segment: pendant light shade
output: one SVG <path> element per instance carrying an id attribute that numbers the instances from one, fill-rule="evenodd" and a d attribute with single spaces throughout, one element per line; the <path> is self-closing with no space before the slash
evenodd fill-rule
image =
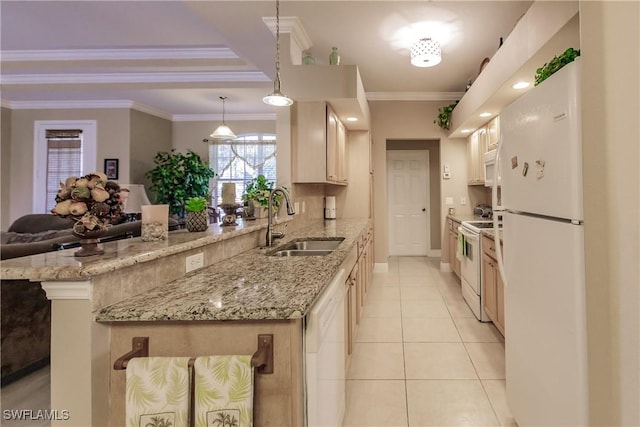
<path id="1" fill-rule="evenodd" d="M 221 140 L 232 139 L 236 138 L 236 136 L 226 124 L 225 121 L 225 102 L 228 97 L 219 96 L 223 103 L 222 122 L 213 132 L 210 137 Z"/>
<path id="2" fill-rule="evenodd" d="M 440 44 L 436 41 L 430 38 L 422 38 L 412 45 L 411 50 L 411 64 L 418 67 L 431 67 L 441 63 L 441 53 Z"/>
<path id="3" fill-rule="evenodd" d="M 276 75 L 274 82 L 274 91 L 263 98 L 263 102 L 269 105 L 276 106 L 289 106 L 293 104 L 293 100 L 282 93 L 280 88 L 281 84 L 280 79 L 280 38 L 279 15 L 279 0 L 276 0 L 276 55 L 275 59 Z"/>

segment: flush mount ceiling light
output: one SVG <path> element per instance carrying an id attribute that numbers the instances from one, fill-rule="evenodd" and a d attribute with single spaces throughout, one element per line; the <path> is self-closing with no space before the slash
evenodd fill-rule
<path id="1" fill-rule="evenodd" d="M 431 67 L 441 63 L 441 53 L 440 44 L 436 41 L 430 38 L 422 38 L 412 45 L 411 50 L 411 64 L 418 67 Z"/>
<path id="2" fill-rule="evenodd" d="M 482 112 L 484 113 L 480 113 L 479 116 L 484 118 L 489 117 L 493 116 L 492 115 L 492 113 L 488 112 Z"/>
<path id="3" fill-rule="evenodd" d="M 276 55 L 275 59 L 276 75 L 274 82 L 274 91 L 263 98 L 263 102 L 269 105 L 276 106 L 289 106 L 293 104 L 293 100 L 282 93 L 280 88 L 281 84 L 280 79 L 280 37 L 279 14 L 279 0 L 276 0 Z"/>
<path id="4" fill-rule="evenodd" d="M 524 89 L 530 86 L 530 83 L 525 81 L 521 81 L 512 85 L 512 88 L 518 90 Z"/>
<path id="5" fill-rule="evenodd" d="M 219 125 L 209 137 L 220 140 L 234 139 L 236 136 L 226 124 L 225 121 L 225 102 L 228 97 L 222 96 L 218 97 L 221 99 L 223 104 L 222 115 L 222 124 Z"/>

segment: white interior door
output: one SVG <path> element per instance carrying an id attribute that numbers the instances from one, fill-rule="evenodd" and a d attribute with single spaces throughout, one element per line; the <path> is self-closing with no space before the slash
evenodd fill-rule
<path id="1" fill-rule="evenodd" d="M 389 234 L 389 255 L 394 256 L 426 256 L 428 252 L 430 239 L 429 214 L 429 175 L 428 171 L 429 159 L 429 152 L 425 150 L 388 150 L 387 155 L 388 202 Z"/>

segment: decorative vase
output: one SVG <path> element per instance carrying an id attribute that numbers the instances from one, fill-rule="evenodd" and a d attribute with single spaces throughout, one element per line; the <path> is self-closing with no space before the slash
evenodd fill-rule
<path id="1" fill-rule="evenodd" d="M 258 205 L 254 205 L 254 214 L 255 218 L 260 219 L 267 218 L 268 211 L 267 207 L 260 206 Z"/>
<path id="2" fill-rule="evenodd" d="M 332 51 L 329 57 L 329 64 L 332 65 L 340 65 L 340 56 L 338 52 L 338 48 L 336 47 L 332 47 Z"/>
<path id="3" fill-rule="evenodd" d="M 104 254 L 104 249 L 98 248 L 99 238 L 105 235 L 107 231 L 106 229 L 100 229 L 96 230 L 86 231 L 82 234 L 74 232 L 73 233 L 75 236 L 81 238 L 80 242 L 81 248 L 73 254 L 76 257 L 84 257 L 96 255 L 100 255 Z"/>
<path id="4" fill-rule="evenodd" d="M 315 63 L 315 59 L 311 54 L 310 52 L 306 51 L 305 51 L 302 58 L 302 64 L 305 65 L 314 65 Z"/>
<path id="5" fill-rule="evenodd" d="M 193 232 L 199 232 L 207 230 L 208 226 L 208 216 L 206 211 L 201 211 L 199 212 L 187 212 L 186 223 L 186 227 L 188 231 Z"/>

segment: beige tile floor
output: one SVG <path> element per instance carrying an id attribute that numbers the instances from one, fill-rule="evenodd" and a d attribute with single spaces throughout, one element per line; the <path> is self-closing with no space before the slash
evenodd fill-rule
<path id="1" fill-rule="evenodd" d="M 439 259 L 417 258 L 391 258 L 388 273 L 374 274 L 372 285 L 367 297 L 347 377 L 347 404 L 344 422 L 344 427 L 359 426 L 375 427 L 396 426 L 516 426 L 505 400 L 504 341 L 493 325 L 478 322 L 462 298 L 459 284 L 451 273 L 439 273 Z M 1 389 L 2 409 L 49 409 L 49 367 Z M 39 423 L 1 419 L 1 426 L 50 426 L 47 421 Z"/>
<path id="2" fill-rule="evenodd" d="M 375 273 L 366 300 L 347 374 L 347 401 L 343 427 L 362 426 L 373 427 L 396 426 L 516 426 L 506 403 L 505 391 L 504 339 L 491 323 L 478 322 L 461 296 L 460 285 L 453 274 L 439 272 L 439 259 L 420 257 L 398 257 L 390 259 L 389 273 Z"/>

